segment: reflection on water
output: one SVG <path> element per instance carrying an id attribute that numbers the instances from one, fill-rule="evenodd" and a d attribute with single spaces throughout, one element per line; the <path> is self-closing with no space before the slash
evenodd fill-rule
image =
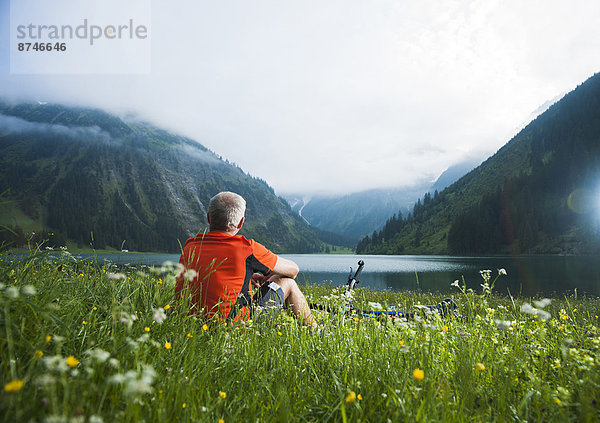
<path id="1" fill-rule="evenodd" d="M 468 288 L 481 292 L 482 279 L 478 271 L 486 269 L 492 270 L 492 280 L 497 274 L 498 269 L 504 268 L 508 273 L 498 278 L 495 287 L 495 293 L 531 296 L 538 295 L 554 296 L 573 293 L 576 288 L 578 294 L 600 295 L 600 260 L 596 257 L 551 256 L 491 257 L 406 256 L 331 256 L 309 255 L 291 255 L 285 256 L 298 262 L 302 270 L 298 280 L 316 283 L 324 280 L 336 285 L 345 284 L 350 266 L 355 267 L 359 258 L 365 260 L 365 267 L 360 277 L 361 285 L 375 289 L 385 289 L 400 291 L 420 289 L 426 291 L 448 293 L 457 291 L 449 285 L 456 280 L 465 281 Z"/>
<path id="2" fill-rule="evenodd" d="M 359 278 L 362 286 L 380 290 L 402 291 L 420 289 L 426 291 L 448 293 L 457 291 L 449 285 L 456 280 L 465 281 L 468 287 L 480 293 L 483 280 L 479 274 L 479 270 L 490 269 L 494 279 L 498 269 L 504 268 L 507 272 L 507 276 L 501 276 L 496 283 L 495 293 L 531 296 L 537 295 L 554 296 L 573 293 L 576 288 L 579 294 L 600 295 L 600 258 L 595 256 L 542 256 L 498 257 L 400 256 L 313 255 L 282 255 L 297 262 L 301 270 L 297 280 L 301 283 L 324 283 L 336 286 L 345 284 L 351 267 L 356 270 L 358 259 L 365 260 L 365 267 Z M 76 256 L 85 260 L 97 260 L 101 263 L 106 260 L 119 265 L 160 265 L 167 261 L 177 262 L 180 256 L 171 254 L 153 254 L 118 253 L 114 254 L 84 254 Z"/>

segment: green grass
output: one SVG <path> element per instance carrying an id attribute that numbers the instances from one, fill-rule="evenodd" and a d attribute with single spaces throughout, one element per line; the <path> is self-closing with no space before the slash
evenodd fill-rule
<path id="1" fill-rule="evenodd" d="M 14 203 L 8 202 L 4 202 L 2 207 L 0 207 L 0 225 L 5 225 L 11 227 L 19 226 L 26 232 L 37 231 L 39 232 L 43 226 L 41 220 L 32 218 L 26 214 Z"/>
<path id="2" fill-rule="evenodd" d="M 142 254 L 146 255 L 161 254 L 171 254 L 167 252 L 145 252 L 141 251 L 129 250 L 125 253 L 118 249 L 109 247 L 102 249 L 97 249 L 90 246 L 78 246 L 76 242 L 71 241 L 67 241 L 67 246 L 66 247 L 70 253 L 74 254 Z M 6 249 L 6 253 L 17 254 L 29 254 L 31 251 L 31 247 L 10 247 Z"/>
<path id="3" fill-rule="evenodd" d="M 19 262 L 0 261 L 0 382 L 4 388 L 0 398 L 0 413 L 6 421 L 79 421 L 83 422 L 192 421 L 388 421 L 598 421 L 600 389 L 598 316 L 600 309 L 597 299 L 568 296 L 543 307 L 551 316 L 547 321 L 521 311 L 522 303 L 533 301 L 473 293 L 468 286 L 479 287 L 480 281 L 469 281 L 452 296 L 460 307 L 455 317 L 424 316 L 406 321 L 379 320 L 355 315 L 318 313 L 319 330 L 308 329 L 284 312 L 272 323 L 231 326 L 184 315 L 173 303 L 173 271 L 169 269 L 98 267 L 77 262 L 66 254 L 60 261 L 39 253 Z M 378 302 L 387 309 L 414 310 L 414 305 L 436 303 L 443 298 L 436 294 L 379 292 L 357 289 L 353 301 L 357 307 L 369 307 Z M 340 290 L 318 285 L 303 286 L 309 301 L 343 306 L 345 300 Z M 155 319 L 164 312 L 166 319 L 160 324 Z"/>
<path id="4" fill-rule="evenodd" d="M 328 254 L 354 254 L 355 252 L 356 251 L 352 248 L 340 246 L 336 246 L 336 249 L 329 252 L 331 253 Z"/>

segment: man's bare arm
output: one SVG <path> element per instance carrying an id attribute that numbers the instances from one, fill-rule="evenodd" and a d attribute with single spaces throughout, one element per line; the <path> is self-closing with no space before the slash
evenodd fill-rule
<path id="1" fill-rule="evenodd" d="M 260 287 L 263 283 L 274 275 L 276 275 L 291 278 L 295 278 L 299 272 L 299 268 L 297 264 L 290 260 L 278 257 L 275 265 L 273 269 L 266 275 L 259 273 L 253 273 L 251 280 L 252 285 L 256 288 Z"/>
<path id="2" fill-rule="evenodd" d="M 277 261 L 273 269 L 272 268 L 272 273 L 291 278 L 295 278 L 299 272 L 299 268 L 297 264 L 290 260 L 280 257 L 278 257 Z"/>

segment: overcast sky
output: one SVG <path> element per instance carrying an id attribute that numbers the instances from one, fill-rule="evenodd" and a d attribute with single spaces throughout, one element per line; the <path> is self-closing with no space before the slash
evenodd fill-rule
<path id="1" fill-rule="evenodd" d="M 2 39 L 0 67 L 0 96 L 94 106 L 118 113 L 133 113 L 160 126 L 190 137 L 272 185 L 278 193 L 348 193 L 371 188 L 407 186 L 435 178 L 449 166 L 471 156 L 486 158 L 508 141 L 540 105 L 573 89 L 600 69 L 600 0 L 487 0 L 475 1 L 309 0 L 147 1 L 152 65 L 145 74 L 124 75 L 114 74 L 94 75 L 73 73 L 60 75 L 19 75 L 10 73 L 11 26 L 9 0 L 0 0 L 0 35 Z M 54 22 L 65 14 L 51 2 L 40 0 L 32 19 Z M 106 61 L 125 60 L 116 51 Z"/>

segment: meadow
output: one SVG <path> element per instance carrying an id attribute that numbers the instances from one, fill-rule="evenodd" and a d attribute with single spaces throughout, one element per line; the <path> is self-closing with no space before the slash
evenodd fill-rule
<path id="1" fill-rule="evenodd" d="M 188 316 L 173 303 L 173 289 L 176 266 L 167 263 L 161 267 L 95 265 L 78 262 L 67 251 L 34 253 L 18 262 L 5 255 L 0 262 L 0 379 L 3 389 L 0 399 L 0 414 L 6 422 L 157 422 L 340 421 L 345 422 L 428 421 L 474 422 L 483 421 L 600 421 L 600 342 L 599 299 L 578 296 L 576 292 L 561 298 L 516 298 L 494 294 L 494 284 L 501 282 L 503 270 L 482 271 L 480 281 L 448 281 L 455 289 L 452 298 L 460 307 L 448 317 L 428 313 L 417 305 L 438 303 L 444 297 L 434 293 L 355 290 L 348 296 L 340 289 L 313 284 L 301 287 L 310 301 L 343 309 L 351 302 L 358 308 L 417 311 L 410 319 L 373 318 L 354 313 L 317 312 L 318 330 L 309 329 L 284 312 L 273 321 L 234 325 Z"/>

